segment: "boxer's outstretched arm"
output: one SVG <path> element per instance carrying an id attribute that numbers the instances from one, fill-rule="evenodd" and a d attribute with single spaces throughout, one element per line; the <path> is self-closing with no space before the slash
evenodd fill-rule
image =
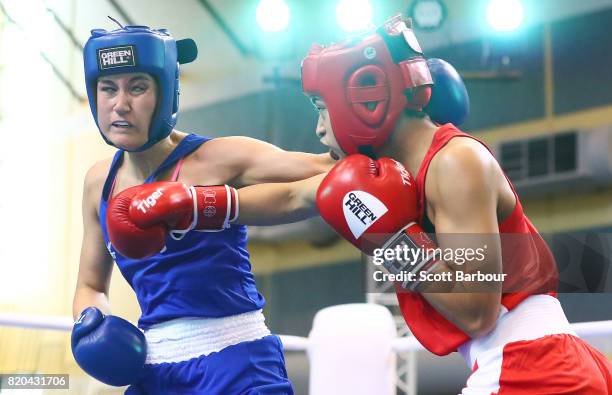
<path id="1" fill-rule="evenodd" d="M 215 139 L 205 145 L 209 158 L 219 158 L 223 163 L 223 167 L 229 168 L 230 184 L 236 187 L 241 187 L 263 183 L 288 182 L 302 180 L 327 171 L 333 166 L 334 162 L 329 154 L 315 154 L 300 152 L 285 151 L 271 144 L 252 138 L 240 136 L 234 136 Z"/>
<path id="2" fill-rule="evenodd" d="M 486 249 L 485 260 L 459 265 L 454 262 L 441 262 L 436 267 L 435 273 L 462 271 L 469 272 L 502 273 L 501 247 L 497 217 L 497 206 L 498 198 L 497 187 L 501 170 L 489 152 L 478 143 L 468 139 L 456 139 L 458 144 L 446 147 L 432 163 L 428 177 L 431 182 L 426 188 L 429 204 L 433 209 L 433 221 L 439 246 L 443 251 L 447 248 L 454 250 L 458 248 Z M 495 324 L 501 304 L 501 284 L 497 283 L 486 284 L 479 282 L 458 282 L 452 283 L 446 282 L 424 283 L 418 289 L 432 306 L 471 337 L 477 337 L 489 332 Z"/>
<path id="3" fill-rule="evenodd" d="M 110 307 L 108 299 L 108 294 L 113 264 L 111 257 L 106 249 L 98 217 L 97 208 L 101 189 L 100 172 L 108 167 L 102 163 L 98 163 L 89 170 L 85 178 L 82 208 L 84 229 L 76 289 L 73 301 L 73 317 L 77 318 L 85 308 L 93 305 L 106 314 L 110 313 Z"/>
<path id="4" fill-rule="evenodd" d="M 307 179 L 288 183 L 274 183 L 249 186 L 238 190 L 239 202 L 239 215 L 236 222 L 247 225 L 271 225 L 295 222 L 318 215 L 316 204 L 316 192 L 326 173 L 323 173 Z"/>

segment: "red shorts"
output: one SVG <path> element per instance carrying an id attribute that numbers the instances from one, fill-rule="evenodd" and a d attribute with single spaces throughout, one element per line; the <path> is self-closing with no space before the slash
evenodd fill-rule
<path id="1" fill-rule="evenodd" d="M 473 339 L 460 347 L 459 351 L 473 370 L 462 393 L 464 395 L 563 394 L 589 395 L 612 394 L 612 365 L 603 355 L 576 336 L 564 313 L 558 299 L 548 295 L 534 295 L 527 298 L 512 310 L 502 309 L 495 328 L 485 336 Z"/>
<path id="2" fill-rule="evenodd" d="M 478 355 L 472 372 L 461 395 L 514 395 L 563 394 L 586 395 L 612 394 L 612 365 L 604 355 L 579 338 L 569 334 L 555 334 L 532 340 L 512 342 L 486 351 Z"/>

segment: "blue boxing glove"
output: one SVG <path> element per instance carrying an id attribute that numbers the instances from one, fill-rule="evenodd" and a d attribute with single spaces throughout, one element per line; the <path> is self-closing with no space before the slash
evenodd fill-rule
<path id="1" fill-rule="evenodd" d="M 470 108 L 469 101 L 469 97 L 463 81 L 454 67 L 444 60 L 436 58 L 427 59 L 427 64 L 430 70 L 434 83 L 430 100 L 424 111 L 430 116 L 431 120 L 439 124 L 452 123 L 457 126 L 461 125 L 468 117 Z"/>
<path id="2" fill-rule="evenodd" d="M 80 315 L 73 327 L 71 340 L 73 356 L 80 367 L 87 373 L 103 383 L 115 386 L 122 386 L 130 384 L 136 381 L 144 366 L 147 350 L 146 340 L 142 332 L 128 321 L 112 315 L 104 316 L 100 310 L 94 307 L 88 307 Z"/>

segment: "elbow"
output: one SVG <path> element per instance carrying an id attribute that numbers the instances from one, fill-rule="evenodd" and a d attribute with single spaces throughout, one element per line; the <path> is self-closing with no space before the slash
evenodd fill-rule
<path id="1" fill-rule="evenodd" d="M 484 336 L 490 332 L 495 326 L 497 319 L 492 317 L 494 315 L 484 315 L 477 318 L 471 320 L 465 324 L 464 331 L 472 338 L 478 338 Z"/>
<path id="2" fill-rule="evenodd" d="M 462 323 L 462 330 L 472 338 L 482 337 L 492 331 L 496 325 L 500 310 L 500 304 L 499 299 L 492 300 L 491 295 L 486 296 L 491 299 L 480 303 L 476 303 L 474 307 L 465 317 L 466 318 Z"/>
<path id="3" fill-rule="evenodd" d="M 301 188 L 299 188 L 299 181 L 291 184 L 291 188 L 289 189 L 284 201 L 278 205 L 285 205 L 285 209 L 283 211 L 283 218 L 285 218 L 285 222 L 295 222 L 306 219 L 313 216 L 310 212 L 308 203 Z"/>
<path id="4" fill-rule="evenodd" d="M 295 213 L 300 211 L 304 205 L 303 197 L 300 189 L 297 187 L 298 183 L 289 184 L 291 187 L 287 192 L 285 199 L 287 205 L 286 209 L 287 213 Z"/>

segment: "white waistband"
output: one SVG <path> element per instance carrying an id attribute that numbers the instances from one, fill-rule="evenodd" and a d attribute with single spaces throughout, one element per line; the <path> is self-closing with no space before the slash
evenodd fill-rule
<path id="1" fill-rule="evenodd" d="M 181 318 L 162 323 L 145 330 L 144 334 L 147 341 L 148 350 L 146 364 L 152 364 L 167 363 L 184 361 L 201 356 L 206 356 L 213 352 L 217 352 L 228 346 L 259 339 L 271 333 L 265 324 L 265 319 L 261 310 L 258 310 L 237 315 L 219 318 Z"/>
<path id="2" fill-rule="evenodd" d="M 494 329 L 486 335 L 472 340 L 462 345 L 458 350 L 468 364 L 470 370 L 474 365 L 475 361 L 480 354 L 486 351 L 497 347 L 501 347 L 508 343 L 524 340 L 532 340 L 554 334 L 569 334 L 576 335 L 569 323 L 558 300 L 550 295 L 533 295 L 524 300 L 510 312 L 504 306 Z"/>

